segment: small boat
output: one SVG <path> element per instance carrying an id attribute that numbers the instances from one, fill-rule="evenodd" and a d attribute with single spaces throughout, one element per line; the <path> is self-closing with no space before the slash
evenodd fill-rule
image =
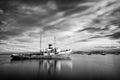
<path id="1" fill-rule="evenodd" d="M 71 49 L 61 50 L 61 49 L 55 47 L 55 45 L 56 43 L 54 43 L 54 49 L 53 47 L 52 44 L 50 44 L 48 45 L 48 48 L 43 50 L 41 49 L 41 39 L 40 39 L 40 52 L 39 53 L 34 53 L 34 54 L 30 53 L 29 54 L 13 54 L 11 55 L 12 59 L 20 60 L 19 59 L 69 59 L 72 51 Z M 54 40 L 57 38 L 54 38 Z M 55 42 L 55 41 L 54 42 Z"/>

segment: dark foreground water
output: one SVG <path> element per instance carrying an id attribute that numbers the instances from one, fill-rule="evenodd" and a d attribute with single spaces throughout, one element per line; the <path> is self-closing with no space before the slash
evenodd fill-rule
<path id="1" fill-rule="evenodd" d="M 120 55 L 86 55 L 74 54 L 73 56 L 72 54 L 71 60 L 18 60 L 20 61 L 11 60 L 10 55 L 0 55 L 0 80 L 7 80 L 5 79 L 12 80 L 33 80 L 50 79 L 60 79 L 60 80 L 64 79 L 68 80 L 67 79 L 73 80 L 77 79 L 82 80 L 98 80 L 96 79 L 103 80 L 118 80 L 120 75 Z"/>

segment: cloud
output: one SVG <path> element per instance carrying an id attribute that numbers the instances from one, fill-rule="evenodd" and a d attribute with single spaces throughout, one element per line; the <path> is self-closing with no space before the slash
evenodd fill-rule
<path id="1" fill-rule="evenodd" d="M 4 41 L 0 40 L 0 45 L 6 45 L 8 44 Z"/>
<path id="2" fill-rule="evenodd" d="M 0 1 L 2 5 L 0 6 L 1 10 L 1 20 L 0 18 L 1 23 L 0 30 L 1 30 L 0 32 L 1 36 L 0 34 L 0 39 L 8 39 L 12 37 L 15 37 L 21 35 L 25 32 L 37 27 L 40 27 L 41 28 L 44 24 L 41 23 L 43 19 L 45 19 L 51 15 L 56 13 L 54 12 L 57 10 L 57 6 L 55 2 L 51 1 L 46 2 L 44 3 L 40 2 L 37 0 L 34 2 L 31 0 L 29 0 L 30 3 L 33 2 L 32 4 L 27 3 L 24 1 L 17 0 L 19 1 L 17 1 L 13 0 L 11 1 Z M 36 4 L 38 1 L 40 5 Z"/>
<path id="3" fill-rule="evenodd" d="M 77 49 L 83 48 L 79 46 L 81 45 L 88 48 L 88 47 L 92 47 L 94 50 L 96 46 L 100 46 L 104 44 L 100 44 L 101 43 L 106 42 L 108 43 L 104 45 L 117 44 L 114 46 L 118 46 L 119 36 L 120 27 L 119 22 L 120 4 L 119 0 L 75 0 L 77 1 L 71 0 L 40 0 L 17 0 L 19 1 L 14 0 L 10 1 L 6 0 L 5 1 L 1 0 L 0 3 L 0 32 L 0 39 L 5 41 L 10 45 L 5 46 L 7 51 L 8 50 L 12 50 L 13 49 L 9 47 L 16 47 L 15 51 L 20 50 L 26 51 L 28 50 L 39 51 L 39 36 L 42 32 L 43 36 L 43 46 L 46 46 L 49 42 L 52 43 L 52 38 L 50 37 L 57 36 L 57 44 L 63 48 L 73 48 L 74 50 L 75 46 L 79 47 Z"/>
<path id="4" fill-rule="evenodd" d="M 77 30 L 74 30 L 78 32 L 73 32 L 77 35 L 76 33 L 78 33 L 79 35 L 77 37 L 78 39 L 75 38 L 75 36 L 72 38 L 68 38 L 72 41 L 74 41 L 75 40 L 81 42 L 79 41 L 83 42 L 87 42 L 91 41 L 91 39 L 95 41 L 98 38 L 99 39 L 103 38 L 108 37 L 109 40 L 110 36 L 108 36 L 114 34 L 113 37 L 119 38 L 119 31 L 120 29 L 119 29 L 119 18 L 116 17 L 119 15 L 115 15 L 111 14 L 114 13 L 112 12 L 119 14 L 119 11 L 117 9 L 118 9 L 120 8 L 119 3 L 120 2 L 116 0 L 112 0 L 110 1 L 104 1 L 100 2 L 97 4 L 93 6 L 87 10 L 84 11 L 80 13 L 78 10 L 78 13 L 73 14 L 70 16 L 68 18 L 64 23 L 67 23 L 65 24 L 61 23 L 64 25 L 68 24 L 67 25 L 69 31 L 70 26 L 71 26 Z M 79 34 L 79 33 L 87 33 L 85 32 L 90 33 L 86 35 L 84 34 L 83 35 Z M 113 40 L 116 44 L 117 44 L 117 42 Z M 116 25 L 115 22 L 115 21 L 118 21 L 118 22 L 116 22 Z M 116 12 L 113 11 L 117 11 L 116 10 L 118 11 Z M 75 24 L 75 25 L 71 25 L 73 24 Z M 108 39 L 109 44 L 110 43 Z M 113 22 L 114 22 L 114 23 L 110 23 Z M 71 23 L 72 21 L 72 24 Z M 80 37 L 81 36 L 83 37 Z M 102 44 L 102 41 L 101 42 Z"/>
<path id="5" fill-rule="evenodd" d="M 117 32 L 111 35 L 110 36 L 111 39 L 119 39 L 120 37 L 120 32 Z"/>

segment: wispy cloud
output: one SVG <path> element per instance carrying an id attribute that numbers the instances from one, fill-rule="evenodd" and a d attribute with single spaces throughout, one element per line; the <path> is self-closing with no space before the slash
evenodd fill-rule
<path id="1" fill-rule="evenodd" d="M 119 17 L 120 12 L 119 7 L 120 9 L 120 1 L 118 0 L 75 0 L 77 1 L 73 0 L 68 1 L 60 0 L 55 1 L 53 0 L 40 0 L 42 1 L 37 0 L 33 1 L 34 0 L 25 1 L 17 0 L 19 1 L 14 0 L 10 1 L 5 1 L 1 0 L 0 13 L 1 18 L 0 19 L 0 40 L 3 42 L 0 42 L 0 47 L 4 46 L 4 51 L 10 51 L 8 50 L 19 51 L 39 51 L 39 36 L 41 32 L 43 35 L 43 47 L 44 47 L 49 43 L 53 43 L 53 36 L 57 36 L 57 45 L 62 48 L 70 48 L 78 50 L 80 49 L 82 50 L 83 48 L 88 49 L 88 48 L 95 49 L 101 49 L 101 46 L 103 46 L 102 49 L 107 49 L 103 47 L 106 46 L 113 46 L 113 45 L 117 47 L 119 44 L 119 38 L 120 38 L 119 34 L 120 28 L 119 29 L 120 23 Z M 11 49 L 14 48 L 15 50 Z"/>

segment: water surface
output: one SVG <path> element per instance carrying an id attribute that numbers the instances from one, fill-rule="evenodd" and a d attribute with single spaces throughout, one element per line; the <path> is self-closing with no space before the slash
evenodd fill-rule
<path id="1" fill-rule="evenodd" d="M 106 79 L 112 80 L 110 79 L 114 80 L 119 79 L 120 69 L 120 55 L 86 55 L 74 54 L 71 56 L 71 60 L 21 60 L 15 61 L 17 60 L 11 60 L 10 55 L 0 55 L 0 80 L 8 79 L 17 80 L 32 80 L 49 79 L 77 79 L 86 80 L 84 79 L 91 80 L 101 79 L 108 80 Z"/>

